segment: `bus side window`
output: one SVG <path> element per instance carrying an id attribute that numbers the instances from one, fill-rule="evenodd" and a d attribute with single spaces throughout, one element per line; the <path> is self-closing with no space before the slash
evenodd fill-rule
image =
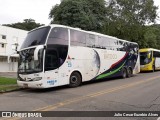
<path id="1" fill-rule="evenodd" d="M 98 39 L 98 44 L 100 47 L 101 48 L 108 48 L 109 44 L 109 42 L 107 38 L 99 36 Z"/>
<path id="2" fill-rule="evenodd" d="M 153 52 L 153 57 L 160 57 L 160 52 L 154 51 Z"/>
<path id="3" fill-rule="evenodd" d="M 81 46 L 85 47 L 86 45 L 86 33 L 79 31 L 74 30 L 70 30 L 71 40 L 71 45 L 74 46 Z"/>
<path id="4" fill-rule="evenodd" d="M 62 47 L 58 48 L 59 62 L 60 63 L 59 67 L 63 64 L 67 56 L 68 51 L 67 53 L 68 49 L 67 46 L 60 46 Z"/>
<path id="5" fill-rule="evenodd" d="M 86 46 L 90 47 L 94 47 L 95 46 L 96 36 L 93 34 L 88 34 L 90 33 L 86 34 Z"/>
<path id="6" fill-rule="evenodd" d="M 46 71 L 51 70 L 53 70 L 59 67 L 59 61 L 57 53 L 55 50 L 50 49 L 46 51 L 45 62 L 45 69 Z"/>
<path id="7" fill-rule="evenodd" d="M 128 48 L 128 46 L 126 42 L 120 41 L 119 42 L 119 51 L 129 51 Z"/>

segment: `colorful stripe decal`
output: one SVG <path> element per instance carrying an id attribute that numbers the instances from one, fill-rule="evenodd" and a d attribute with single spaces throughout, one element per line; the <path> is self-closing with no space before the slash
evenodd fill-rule
<path id="1" fill-rule="evenodd" d="M 122 58 L 117 62 L 113 64 L 112 65 L 110 68 L 110 69 L 114 67 L 120 63 L 128 54 L 127 51 L 126 54 L 122 57 L 124 58 Z"/>
<path id="2" fill-rule="evenodd" d="M 95 79 L 101 79 L 109 76 L 116 73 L 117 72 L 125 65 L 126 61 L 120 66 L 120 67 L 115 70 L 105 74 L 100 75 Z"/>

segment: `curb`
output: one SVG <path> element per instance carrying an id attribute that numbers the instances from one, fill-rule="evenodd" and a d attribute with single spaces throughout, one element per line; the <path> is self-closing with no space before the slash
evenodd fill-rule
<path id="1" fill-rule="evenodd" d="M 19 88 L 11 90 L 6 90 L 2 91 L 4 90 L 0 91 L 0 94 L 8 93 L 18 91 L 24 90 L 26 88 Z"/>

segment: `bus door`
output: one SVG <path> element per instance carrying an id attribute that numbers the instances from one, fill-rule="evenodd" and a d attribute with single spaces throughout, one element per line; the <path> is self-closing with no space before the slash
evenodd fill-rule
<path id="1" fill-rule="evenodd" d="M 46 80 L 47 78 L 47 85 L 49 85 L 54 86 L 57 82 L 59 78 L 59 63 L 60 65 L 59 60 L 58 53 L 56 49 L 54 49 L 48 48 L 50 49 L 46 49 L 45 60 L 45 67 L 44 65 L 45 69 L 45 75 L 44 73 Z"/>
<path id="2" fill-rule="evenodd" d="M 160 52 L 154 51 L 153 52 L 153 56 L 155 60 L 154 62 L 156 71 L 157 70 L 160 70 Z"/>

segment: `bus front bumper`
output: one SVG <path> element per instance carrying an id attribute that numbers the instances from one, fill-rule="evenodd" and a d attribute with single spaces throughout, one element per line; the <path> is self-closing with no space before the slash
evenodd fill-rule
<path id="1" fill-rule="evenodd" d="M 147 65 L 144 65 L 140 66 L 140 71 L 151 71 L 152 69 L 152 67 L 150 67 Z"/>
<path id="2" fill-rule="evenodd" d="M 19 86 L 25 88 L 47 88 L 45 87 L 44 86 L 42 82 L 43 81 L 35 81 L 29 82 L 21 81 L 17 80 L 18 87 Z"/>

